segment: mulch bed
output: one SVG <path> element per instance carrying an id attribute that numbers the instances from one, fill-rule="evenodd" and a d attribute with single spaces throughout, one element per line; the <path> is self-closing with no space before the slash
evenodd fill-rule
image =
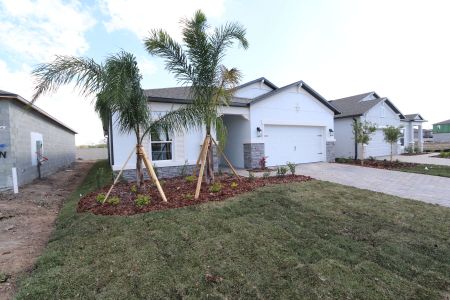
<path id="1" fill-rule="evenodd" d="M 392 170 L 406 168 L 411 168 L 417 166 L 417 164 L 413 163 L 394 161 L 391 162 L 387 160 L 364 160 L 364 167 L 369 167 L 381 169 L 387 169 Z M 361 161 L 359 160 L 355 160 L 349 159 L 338 163 L 342 163 L 361 166 Z"/>
<path id="2" fill-rule="evenodd" d="M 170 179 L 163 181 L 163 189 L 168 200 L 168 203 L 163 202 L 156 188 L 150 181 L 146 181 L 141 189 L 140 194 L 148 196 L 151 198 L 150 204 L 138 208 L 134 201 L 138 195 L 131 190 L 134 183 L 127 183 L 123 182 L 116 185 L 110 195 L 120 197 L 120 203 L 116 205 L 106 203 L 102 205 L 96 201 L 96 196 L 100 193 L 106 194 L 110 186 L 106 186 L 99 190 L 88 194 L 81 198 L 78 204 L 77 212 L 91 212 L 95 214 L 106 215 L 130 215 L 152 211 L 170 209 L 198 204 L 213 201 L 220 201 L 242 193 L 248 192 L 267 185 L 309 181 L 311 177 L 299 175 L 287 175 L 278 177 L 258 178 L 251 179 L 247 178 L 243 178 L 239 181 L 234 177 L 227 175 L 216 176 L 216 183 L 220 183 L 221 187 L 221 191 L 213 193 L 209 190 L 211 186 L 203 183 L 202 186 L 199 199 L 195 200 L 194 195 L 196 186 L 196 182 L 189 182 L 184 178 L 179 177 Z"/>

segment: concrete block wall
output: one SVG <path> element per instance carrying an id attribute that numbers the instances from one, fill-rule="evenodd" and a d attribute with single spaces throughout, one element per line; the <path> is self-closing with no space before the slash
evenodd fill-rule
<path id="1" fill-rule="evenodd" d="M 41 168 L 41 172 L 42 176 L 47 176 L 57 171 L 70 165 L 75 159 L 75 134 L 63 128 L 55 122 L 49 120 L 33 110 L 17 102 L 10 102 L 10 128 L 12 151 L 14 155 L 15 165 L 17 169 L 19 185 L 27 183 L 38 177 L 37 166 L 32 165 L 32 155 L 31 132 L 42 134 L 43 140 L 43 155 L 49 159 L 43 164 Z"/>
<path id="2" fill-rule="evenodd" d="M 10 135 L 9 101 L 0 101 L 0 152 L 6 155 L 6 158 L 0 155 L 0 190 L 11 189 L 12 187 L 12 174 L 11 169 L 14 165 L 14 161 L 11 144 Z"/>

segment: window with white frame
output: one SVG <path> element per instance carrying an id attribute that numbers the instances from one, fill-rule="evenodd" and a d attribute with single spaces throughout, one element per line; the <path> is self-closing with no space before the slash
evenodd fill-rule
<path id="1" fill-rule="evenodd" d="M 172 150 L 173 144 L 172 139 L 168 132 L 159 132 L 153 131 L 155 132 L 151 132 L 151 144 L 152 160 L 155 161 L 168 160 L 172 160 L 172 155 L 173 151 Z"/>

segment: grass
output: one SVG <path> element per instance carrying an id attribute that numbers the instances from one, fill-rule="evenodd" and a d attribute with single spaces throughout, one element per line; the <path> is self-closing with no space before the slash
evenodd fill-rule
<path id="1" fill-rule="evenodd" d="M 414 173 L 424 174 L 436 176 L 446 177 L 450 177 L 450 166 L 432 165 L 430 165 L 420 164 L 413 167 L 408 167 L 396 169 L 399 171 Z"/>
<path id="2" fill-rule="evenodd" d="M 360 298 L 369 299 L 402 298 L 442 299 L 450 295 L 450 209 L 353 188 L 317 181 L 296 184 L 271 186 L 237 197 L 232 200 L 126 217 L 98 216 L 89 213 L 77 214 L 75 210 L 79 194 L 94 189 L 96 185 L 95 172 L 100 167 L 106 168 L 106 163 L 97 163 L 84 182 L 65 204 L 58 219 L 55 231 L 43 255 L 39 258 L 32 274 L 21 281 L 17 299 L 94 299 L 164 299 L 172 298 L 285 299 Z"/>

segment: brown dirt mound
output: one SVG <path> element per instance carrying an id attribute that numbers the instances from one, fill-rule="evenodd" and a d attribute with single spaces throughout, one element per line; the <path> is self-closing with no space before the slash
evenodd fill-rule
<path id="1" fill-rule="evenodd" d="M 133 183 L 120 183 L 115 186 L 110 197 L 116 196 L 120 198 L 120 203 L 116 205 L 106 203 L 102 205 L 96 201 L 96 196 L 100 193 L 106 194 L 110 186 L 106 186 L 99 190 L 86 195 L 79 201 L 77 211 L 80 212 L 85 212 L 89 211 L 95 214 L 108 215 L 130 215 L 152 211 L 170 209 L 192 205 L 212 201 L 220 201 L 242 193 L 254 190 L 259 187 L 265 186 L 271 184 L 276 184 L 308 181 L 313 179 L 311 177 L 298 175 L 289 175 L 277 177 L 261 178 L 243 178 L 239 181 L 234 177 L 225 175 L 216 177 L 216 184 L 220 184 L 221 188 L 219 192 L 214 192 L 210 191 L 211 186 L 203 183 L 202 186 L 199 199 L 195 200 L 194 195 L 196 186 L 196 182 L 189 182 L 184 178 L 175 178 L 163 181 L 163 189 L 168 200 L 168 203 L 163 202 L 155 186 L 149 181 L 145 182 L 139 194 L 149 196 L 151 200 L 150 204 L 140 207 L 134 203 L 138 193 L 132 192 Z"/>

